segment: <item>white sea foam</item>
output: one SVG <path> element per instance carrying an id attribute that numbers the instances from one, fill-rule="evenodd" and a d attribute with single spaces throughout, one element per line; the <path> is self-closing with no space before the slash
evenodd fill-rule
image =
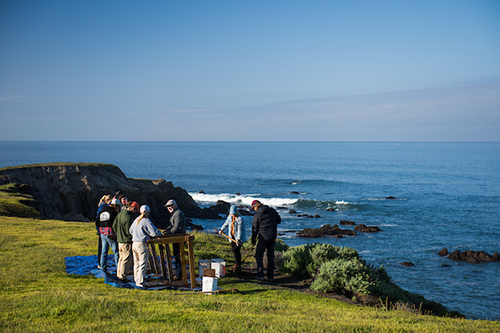
<path id="1" fill-rule="evenodd" d="M 226 193 L 216 194 L 209 194 L 203 193 L 196 192 L 188 194 L 198 203 L 202 205 L 211 205 L 215 203 L 220 200 L 233 204 L 250 206 L 253 200 L 258 200 L 267 205 L 274 207 L 278 207 L 283 206 L 292 205 L 298 201 L 298 199 L 282 198 L 264 198 L 259 196 L 258 194 L 240 195 Z"/>

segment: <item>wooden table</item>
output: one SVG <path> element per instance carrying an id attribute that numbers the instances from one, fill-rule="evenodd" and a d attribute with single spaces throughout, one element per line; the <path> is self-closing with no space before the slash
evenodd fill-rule
<path id="1" fill-rule="evenodd" d="M 148 242 L 150 253 L 149 261 L 152 269 L 163 278 L 171 282 L 174 275 L 172 267 L 172 259 L 171 255 L 170 244 L 179 244 L 180 251 L 180 257 L 182 273 L 182 285 L 186 287 L 188 286 L 186 262 L 190 265 L 189 266 L 191 285 L 191 289 L 195 289 L 196 285 L 195 264 L 193 247 L 194 235 L 186 234 L 176 234 L 172 235 L 166 235 L 155 238 L 151 238 Z M 186 261 L 186 251 L 185 246 L 187 242 L 187 252 L 188 260 Z"/>

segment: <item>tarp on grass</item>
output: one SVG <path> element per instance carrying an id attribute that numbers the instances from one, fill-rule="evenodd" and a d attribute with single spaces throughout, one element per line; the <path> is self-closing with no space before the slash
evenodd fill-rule
<path id="1" fill-rule="evenodd" d="M 98 278 L 104 278 L 105 283 L 115 287 L 132 289 L 137 288 L 134 281 L 129 281 L 125 282 L 116 278 L 116 266 L 113 255 L 108 255 L 108 274 L 102 270 L 97 268 L 98 262 L 97 255 L 92 255 L 90 256 L 81 256 L 65 257 L 66 271 L 68 274 L 83 275 L 92 275 Z M 192 290 L 189 288 L 175 288 L 171 286 L 156 286 L 154 287 L 147 287 L 148 290 L 172 289 L 183 290 Z M 150 280 L 154 277 L 146 276 L 146 279 Z"/>

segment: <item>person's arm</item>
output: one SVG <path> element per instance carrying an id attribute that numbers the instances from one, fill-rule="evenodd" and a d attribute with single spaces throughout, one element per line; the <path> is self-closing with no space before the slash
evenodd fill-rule
<path id="1" fill-rule="evenodd" d="M 226 219 L 222 226 L 220 228 L 218 232 L 220 234 L 222 233 L 224 229 L 228 226 L 231 221 L 231 215 L 229 215 Z"/>
<path id="2" fill-rule="evenodd" d="M 148 223 L 145 223 L 143 229 L 149 236 L 154 237 L 161 236 L 161 231 L 156 228 L 153 223 L 149 221 Z"/>
<path id="3" fill-rule="evenodd" d="M 259 217 L 254 215 L 253 219 L 252 228 L 252 236 L 251 241 L 253 245 L 256 243 L 257 237 L 259 230 Z"/>

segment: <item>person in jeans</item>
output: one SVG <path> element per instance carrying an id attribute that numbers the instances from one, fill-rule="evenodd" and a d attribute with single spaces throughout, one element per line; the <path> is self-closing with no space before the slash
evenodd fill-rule
<path id="1" fill-rule="evenodd" d="M 146 274 L 147 263 L 149 256 L 149 250 L 147 242 L 151 237 L 161 236 L 161 231 L 158 230 L 149 218 L 150 208 L 146 204 L 140 207 L 141 215 L 136 219 L 134 221 L 130 227 L 129 231 L 132 236 L 132 249 L 134 260 L 134 279 L 137 288 L 144 288 L 144 278 Z"/>
<path id="2" fill-rule="evenodd" d="M 98 218 L 96 221 L 96 226 L 98 226 L 101 237 L 102 245 L 102 249 L 100 258 L 100 262 L 101 268 L 104 272 L 108 271 L 108 253 L 110 246 L 114 254 L 115 262 L 117 265 L 119 258 L 118 244 L 116 238 L 116 234 L 112 227 L 114 221 L 119 212 L 121 207 L 120 203 L 117 199 L 113 199 L 108 206 L 104 206 L 98 216 Z"/>
<path id="3" fill-rule="evenodd" d="M 264 280 L 263 255 L 266 250 L 268 262 L 267 273 L 268 280 L 272 281 L 274 278 L 274 247 L 277 234 L 277 226 L 281 221 L 280 215 L 273 209 L 257 200 L 254 200 L 251 205 L 251 209 L 256 211 L 253 217 L 252 232 L 252 236 L 251 240 L 253 246 L 258 241 L 255 253 L 255 256 L 257 264 L 257 274 L 259 280 Z"/>

